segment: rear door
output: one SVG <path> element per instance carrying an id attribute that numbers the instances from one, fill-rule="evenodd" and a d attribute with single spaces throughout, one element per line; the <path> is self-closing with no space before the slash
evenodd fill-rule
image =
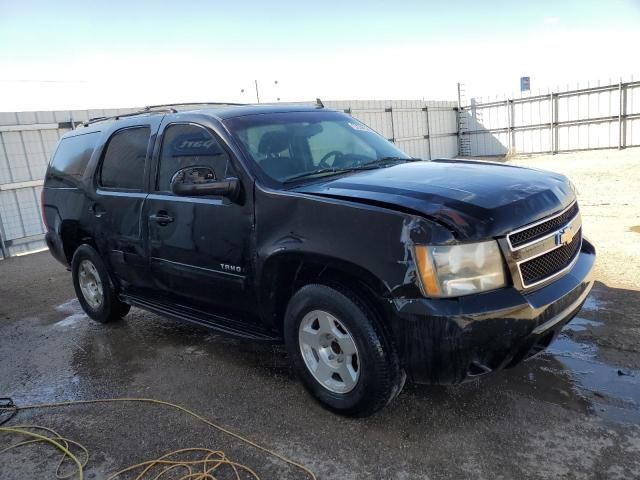
<path id="1" fill-rule="evenodd" d="M 250 250 L 253 220 L 252 193 L 251 184 L 234 159 L 231 152 L 211 127 L 195 122 L 164 123 L 159 134 L 159 147 L 154 157 L 155 173 L 152 177 L 149 195 L 144 206 L 143 219 L 147 233 L 150 269 L 157 286 L 166 299 L 219 314 L 249 312 L 254 306 L 252 294 L 247 286 L 247 273 L 250 268 Z M 234 201 L 221 196 L 199 196 L 195 197 L 175 196 L 170 189 L 171 179 L 178 170 L 194 166 L 210 167 L 217 181 L 232 177 L 240 178 L 243 185 L 241 197 Z"/>
<path id="2" fill-rule="evenodd" d="M 133 123 L 126 124 L 114 131 L 105 144 L 94 176 L 95 188 L 95 195 L 88 208 L 95 219 L 96 242 L 103 257 L 107 259 L 116 275 L 127 287 L 142 288 L 151 286 L 148 275 L 148 270 L 140 222 L 142 207 L 148 191 L 147 180 L 150 154 L 160 122 L 159 118 L 150 117 Z"/>

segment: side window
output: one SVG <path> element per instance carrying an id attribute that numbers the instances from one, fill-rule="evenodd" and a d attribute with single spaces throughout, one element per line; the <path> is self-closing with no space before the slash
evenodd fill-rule
<path id="1" fill-rule="evenodd" d="M 215 179 L 221 180 L 229 176 L 229 156 L 210 131 L 201 126 L 190 124 L 176 124 L 168 126 L 165 130 L 163 137 L 159 163 L 156 190 L 161 191 L 170 191 L 170 183 L 173 176 L 180 169 L 196 166 L 209 167 L 214 171 Z"/>
<path id="2" fill-rule="evenodd" d="M 63 175 L 81 179 L 100 135 L 100 131 L 91 133 L 78 135 L 62 139 L 59 144 L 52 159 L 51 171 Z"/>
<path id="3" fill-rule="evenodd" d="M 115 133 L 109 140 L 103 160 L 100 175 L 100 186 L 110 188 L 133 190 L 143 190 L 144 168 L 150 134 L 150 129 L 146 127 L 135 127 L 121 130 Z"/>

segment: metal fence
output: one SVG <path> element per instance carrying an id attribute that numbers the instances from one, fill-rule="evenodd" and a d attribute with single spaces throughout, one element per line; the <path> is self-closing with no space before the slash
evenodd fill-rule
<path id="1" fill-rule="evenodd" d="M 408 101 L 334 101 L 324 102 L 327 106 L 335 109 L 342 110 L 365 123 L 391 141 L 395 142 L 400 148 L 408 154 L 418 158 L 430 159 L 435 158 L 450 158 L 458 155 L 457 134 L 457 115 L 456 102 L 448 101 Z"/>
<path id="2" fill-rule="evenodd" d="M 137 111 L 137 108 L 96 110 L 37 112 L 0 113 L 0 259 L 46 247 L 42 236 L 44 232 L 40 211 L 40 194 L 46 167 L 59 137 L 80 123 L 94 117 L 117 115 Z M 428 101 L 327 101 L 327 107 L 343 110 L 367 124 L 390 140 L 394 141 L 410 155 L 422 158 L 452 157 L 458 154 L 456 102 Z"/>
<path id="3" fill-rule="evenodd" d="M 459 134 L 460 154 L 474 156 L 515 154 L 546 153 L 640 146 L 640 82 L 635 81 L 571 90 L 552 92 L 546 94 L 509 98 L 499 101 L 480 103 L 473 100 L 459 112 Z"/>

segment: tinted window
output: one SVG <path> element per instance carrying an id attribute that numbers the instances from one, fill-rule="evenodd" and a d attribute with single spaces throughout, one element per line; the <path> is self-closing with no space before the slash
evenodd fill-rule
<path id="1" fill-rule="evenodd" d="M 351 133 L 351 129 L 355 128 L 359 125 L 354 122 L 347 122 L 348 128 L 342 123 L 331 121 L 319 122 L 320 132 L 308 138 L 309 146 L 313 164 L 317 167 L 323 158 L 327 158 L 327 162 L 331 163 L 335 161 L 335 156 L 331 155 L 330 152 L 339 152 L 344 155 L 358 156 L 360 160 L 366 162 L 378 159 L 376 150 L 362 139 Z"/>
<path id="2" fill-rule="evenodd" d="M 90 158 L 93 152 L 99 136 L 99 131 L 91 133 L 64 138 L 60 142 L 54 154 L 51 166 L 53 171 L 80 179 L 83 175 Z"/>
<path id="3" fill-rule="evenodd" d="M 140 190 L 143 188 L 144 168 L 150 133 L 149 127 L 136 127 L 118 131 L 110 139 L 105 152 L 101 169 L 100 183 L 103 187 Z"/>
<path id="4" fill-rule="evenodd" d="M 157 191 L 169 191 L 171 178 L 179 170 L 187 167 L 198 166 L 209 167 L 214 171 L 216 180 L 222 180 L 228 176 L 229 158 L 227 154 L 210 131 L 201 126 L 189 124 L 175 124 L 167 127 L 163 137 L 157 183 Z"/>

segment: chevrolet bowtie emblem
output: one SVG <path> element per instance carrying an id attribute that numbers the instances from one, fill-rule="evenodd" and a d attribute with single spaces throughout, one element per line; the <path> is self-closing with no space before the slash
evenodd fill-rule
<path id="1" fill-rule="evenodd" d="M 566 245 L 570 243 L 573 239 L 575 235 L 575 230 L 570 226 L 568 226 L 557 232 L 555 238 L 555 242 L 557 246 Z"/>

